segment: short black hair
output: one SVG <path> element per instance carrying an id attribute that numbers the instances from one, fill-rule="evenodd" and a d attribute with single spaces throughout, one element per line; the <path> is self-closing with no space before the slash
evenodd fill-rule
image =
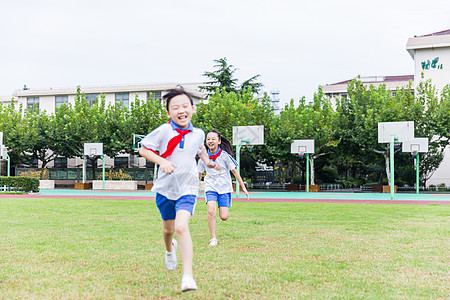
<path id="1" fill-rule="evenodd" d="M 168 112 L 169 110 L 169 104 L 172 98 L 173 98 L 180 95 L 186 95 L 189 99 L 191 103 L 191 105 L 193 105 L 193 101 L 192 96 L 189 92 L 185 91 L 183 87 L 179 85 L 175 88 L 167 90 L 165 96 L 164 94 L 163 98 L 166 102 L 166 108 Z"/>

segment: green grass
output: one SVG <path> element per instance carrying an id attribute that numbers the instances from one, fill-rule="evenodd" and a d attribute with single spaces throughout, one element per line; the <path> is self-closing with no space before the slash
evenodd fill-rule
<path id="1" fill-rule="evenodd" d="M 296 299 L 300 298 L 317 299 L 329 298 L 348 299 L 421 299 L 448 299 L 450 292 L 449 254 L 450 250 L 450 206 L 431 205 L 425 206 L 349 204 L 291 203 L 233 203 L 230 220 L 223 222 L 218 219 L 217 226 L 219 245 L 213 248 L 208 247 L 209 236 L 206 219 L 206 205 L 200 200 L 191 222 L 191 231 L 194 243 L 194 274 L 200 290 L 186 293 L 180 293 L 181 265 L 173 272 L 166 271 L 163 260 L 162 224 L 154 201 L 59 199 L 0 199 L 0 299 L 35 298 L 58 299 L 134 299 L 138 298 L 151 299 L 185 298 L 204 299 Z"/>

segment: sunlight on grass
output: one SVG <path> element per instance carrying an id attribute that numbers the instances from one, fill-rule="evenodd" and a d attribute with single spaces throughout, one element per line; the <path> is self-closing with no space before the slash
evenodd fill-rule
<path id="1" fill-rule="evenodd" d="M 179 297 L 200 298 L 358 298 L 446 298 L 450 294 L 449 253 L 450 208 L 446 206 L 420 206 L 392 205 L 298 203 L 233 203 L 230 220 L 224 222 L 217 219 L 218 246 L 210 248 L 205 205 L 200 200 L 191 222 L 191 229 L 194 245 L 194 275 L 199 286 L 199 291 L 180 294 L 181 265 L 172 273 L 165 269 L 163 258 L 162 224 L 154 201 L 57 199 L 0 199 L 0 246 L 2 250 L 0 270 L 0 298 L 174 298 Z"/>

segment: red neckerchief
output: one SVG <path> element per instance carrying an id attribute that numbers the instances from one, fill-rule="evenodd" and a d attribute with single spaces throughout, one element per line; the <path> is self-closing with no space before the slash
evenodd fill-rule
<path id="1" fill-rule="evenodd" d="M 222 151 L 222 149 L 220 149 L 216 154 L 212 155 L 211 155 L 208 157 L 212 160 L 216 160 L 221 153 Z"/>
<path id="2" fill-rule="evenodd" d="M 176 129 L 176 130 L 179 134 L 171 139 L 172 140 L 169 140 L 166 151 L 160 156 L 164 158 L 165 158 L 169 156 L 173 153 L 174 150 L 181 141 L 184 135 L 189 134 L 187 133 L 191 132 L 190 130 L 186 130 Z"/>
<path id="3" fill-rule="evenodd" d="M 175 129 L 179 134 L 171 139 L 169 140 L 166 151 L 161 155 L 160 156 L 164 158 L 166 158 L 172 154 L 174 150 L 181 141 L 184 135 L 185 135 L 192 131 L 187 129 L 185 130 L 179 129 Z M 152 149 L 146 148 L 149 150 L 158 155 L 159 155 L 157 152 Z"/>

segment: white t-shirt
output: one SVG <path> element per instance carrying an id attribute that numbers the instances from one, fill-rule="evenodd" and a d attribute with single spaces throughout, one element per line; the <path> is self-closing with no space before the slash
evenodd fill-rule
<path id="1" fill-rule="evenodd" d="M 183 136 L 182 140 L 174 150 L 172 154 L 166 158 L 177 166 L 172 174 L 165 173 L 158 169 L 158 174 L 153 186 L 152 191 L 163 195 L 169 199 L 176 200 L 185 195 L 198 195 L 199 183 L 196 160 L 196 155 L 200 153 L 201 149 L 204 144 L 205 135 L 202 129 L 193 127 L 190 122 L 188 128 L 191 132 Z M 141 140 L 141 145 L 149 149 L 158 150 L 160 155 L 166 151 L 168 143 L 174 136 L 178 135 L 177 129 L 181 129 L 172 121 L 158 127 Z"/>
<path id="2" fill-rule="evenodd" d="M 217 170 L 213 168 L 207 168 L 202 160 L 199 160 L 198 165 L 198 173 L 203 173 L 206 169 L 206 175 L 204 179 L 205 185 L 205 191 L 214 191 L 220 194 L 230 193 L 233 192 L 231 176 L 230 172 L 238 165 L 235 159 L 229 154 L 223 150 L 222 151 L 215 161 L 217 163 L 221 166 L 221 170 Z M 208 149 L 208 155 L 211 156 L 212 155 Z"/>

